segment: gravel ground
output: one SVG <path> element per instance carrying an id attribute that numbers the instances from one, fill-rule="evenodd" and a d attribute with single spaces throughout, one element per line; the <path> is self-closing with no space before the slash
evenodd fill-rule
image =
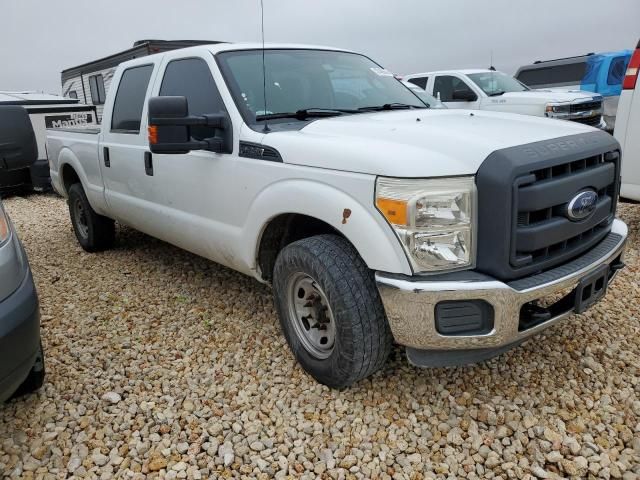
<path id="1" fill-rule="evenodd" d="M 308 478 L 640 478 L 640 269 L 639 250 L 640 205 L 621 205 L 620 212 L 632 231 L 625 269 L 603 303 L 498 358 L 474 367 L 422 370 L 409 366 L 398 347 L 384 371 L 346 391 L 333 391 L 312 381 L 296 364 L 281 336 L 269 290 L 256 281 L 123 227 L 115 250 L 92 255 L 82 252 L 73 235 L 64 201 L 52 195 L 9 199 L 5 203 L 27 249 L 41 298 L 43 336 L 48 372 L 46 385 L 38 394 L 0 406 L 0 477 L 5 478 Z"/>

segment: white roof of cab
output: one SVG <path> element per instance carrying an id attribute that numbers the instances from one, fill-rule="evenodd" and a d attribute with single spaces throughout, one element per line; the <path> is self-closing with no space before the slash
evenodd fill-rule
<path id="1" fill-rule="evenodd" d="M 200 46 L 201 47 L 191 47 L 182 50 L 187 50 L 205 48 L 214 53 L 226 51 L 263 49 L 263 44 L 261 43 L 255 42 L 253 43 L 224 43 Z M 341 51 L 343 52 L 356 53 L 349 50 L 331 46 L 324 46 L 304 44 L 271 43 L 270 43 L 264 44 L 264 49 L 304 49 L 327 50 Z"/>
<path id="2" fill-rule="evenodd" d="M 174 50 L 167 52 L 163 52 L 148 56 L 136 58 L 122 63 L 121 65 L 126 65 L 143 63 L 150 58 L 169 53 L 173 54 L 177 52 L 183 53 L 187 55 L 205 51 L 215 54 L 227 51 L 250 50 L 260 50 L 264 47 L 262 43 L 254 42 L 256 43 L 225 43 L 201 45 Z M 285 49 L 327 50 L 351 53 L 359 53 L 349 50 L 331 46 L 324 46 L 304 44 L 270 43 L 265 43 L 264 50 Z"/>

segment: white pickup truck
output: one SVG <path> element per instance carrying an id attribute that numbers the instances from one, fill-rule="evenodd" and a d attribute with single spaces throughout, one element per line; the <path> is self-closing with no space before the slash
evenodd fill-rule
<path id="1" fill-rule="evenodd" d="M 628 227 L 615 217 L 620 167 L 619 145 L 611 135 L 583 125 L 501 113 L 428 108 L 414 93 L 369 58 L 353 52 L 309 46 L 218 44 L 173 51 L 129 61 L 119 66 L 107 99 L 101 129 L 50 130 L 48 140 L 54 187 L 68 198 L 71 219 L 78 241 L 87 252 L 108 248 L 114 242 L 115 220 L 272 285 L 283 333 L 301 366 L 322 383 L 343 388 L 383 367 L 393 341 L 405 346 L 410 362 L 422 366 L 454 365 L 480 361 L 505 351 L 574 312 L 581 312 L 604 296 L 607 286 L 620 267 Z"/>
<path id="2" fill-rule="evenodd" d="M 605 125 L 602 117 L 603 111 L 603 96 L 589 92 L 573 91 L 532 90 L 512 77 L 501 72 L 488 69 L 467 69 L 430 72 L 406 75 L 402 79 L 420 87 L 441 101 L 449 108 L 474 109 L 514 113 L 573 121 L 604 129 Z"/>

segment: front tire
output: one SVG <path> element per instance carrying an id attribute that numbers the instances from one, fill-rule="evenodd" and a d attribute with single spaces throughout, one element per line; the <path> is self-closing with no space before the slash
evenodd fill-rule
<path id="1" fill-rule="evenodd" d="M 274 297 L 283 332 L 294 355 L 303 368 L 319 382 L 333 388 L 343 388 L 371 375 L 384 365 L 391 349 L 392 337 L 375 283 L 373 275 L 351 244 L 338 235 L 319 235 L 292 243 L 281 251 L 276 261 L 273 277 Z"/>
<path id="2" fill-rule="evenodd" d="M 105 250 L 111 247 L 115 240 L 115 222 L 111 219 L 100 215 L 95 212 L 91 206 L 88 200 L 81 184 L 77 183 L 69 187 L 68 198 L 68 203 L 71 220 L 76 237 L 83 249 L 88 252 L 95 252 Z"/>

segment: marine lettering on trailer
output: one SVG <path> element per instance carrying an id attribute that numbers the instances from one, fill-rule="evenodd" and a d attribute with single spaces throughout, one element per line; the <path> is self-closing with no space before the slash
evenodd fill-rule
<path id="1" fill-rule="evenodd" d="M 45 128 L 61 128 L 83 126 L 94 122 L 92 113 L 84 112 L 72 112 L 72 113 L 60 115 L 45 116 Z"/>

